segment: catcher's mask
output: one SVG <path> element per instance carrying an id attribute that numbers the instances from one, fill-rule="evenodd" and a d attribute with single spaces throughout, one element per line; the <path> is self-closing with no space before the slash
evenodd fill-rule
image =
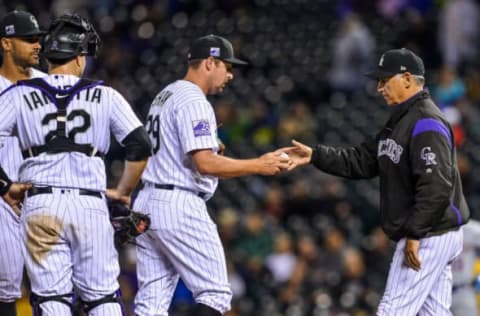
<path id="1" fill-rule="evenodd" d="M 73 58 L 80 55 L 96 56 L 101 42 L 100 38 L 94 27 L 89 21 L 77 14 L 64 14 L 53 21 L 50 26 L 47 34 L 44 38 L 42 46 L 42 55 L 49 59 L 54 59 L 63 60 Z"/>

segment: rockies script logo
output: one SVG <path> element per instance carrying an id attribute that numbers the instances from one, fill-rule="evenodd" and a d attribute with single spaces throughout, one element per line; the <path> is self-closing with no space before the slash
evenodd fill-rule
<path id="1" fill-rule="evenodd" d="M 431 147 L 423 147 L 421 151 L 421 159 L 425 161 L 426 166 L 435 165 L 437 164 L 436 160 L 435 162 L 436 154 L 432 152 Z"/>
<path id="2" fill-rule="evenodd" d="M 386 140 L 381 140 L 378 145 L 378 152 L 377 156 L 379 157 L 383 156 L 387 156 L 393 163 L 398 164 L 400 160 L 402 152 L 403 152 L 403 148 L 402 146 L 397 144 L 393 139 L 384 139 Z"/>

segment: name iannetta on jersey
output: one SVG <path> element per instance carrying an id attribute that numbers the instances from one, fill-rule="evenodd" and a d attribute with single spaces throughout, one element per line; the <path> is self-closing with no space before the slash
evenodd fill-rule
<path id="1" fill-rule="evenodd" d="M 39 90 L 33 90 L 26 94 L 23 94 L 23 98 L 26 104 L 29 108 L 32 111 L 39 108 L 39 106 L 43 106 L 52 102 L 46 93 Z M 102 94 L 102 90 L 98 87 L 93 87 L 82 90 L 76 94 L 76 99 L 78 100 L 82 99 L 86 102 L 97 103 L 101 103 Z M 59 99 L 63 98 L 68 97 L 68 93 L 62 93 L 62 91 L 68 90 L 72 86 L 66 86 L 54 96 Z"/>

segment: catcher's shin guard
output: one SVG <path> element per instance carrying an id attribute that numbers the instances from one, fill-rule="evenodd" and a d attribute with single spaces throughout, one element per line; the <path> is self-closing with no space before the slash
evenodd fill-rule
<path id="1" fill-rule="evenodd" d="M 206 305 L 199 303 L 198 302 L 195 306 L 193 313 L 193 316 L 221 316 L 222 314 L 218 311 Z"/>
<path id="2" fill-rule="evenodd" d="M 10 303 L 4 302 L 0 302 L 0 315 L 5 316 L 16 316 L 16 303 L 14 302 L 8 302 Z"/>
<path id="3" fill-rule="evenodd" d="M 30 304 L 31 302 L 33 312 L 33 316 L 42 316 L 42 311 L 40 307 L 41 304 L 50 301 L 54 301 L 65 304 L 71 309 L 73 314 L 73 305 L 71 301 L 72 296 L 73 298 L 73 293 L 70 293 L 61 295 L 45 296 L 41 296 L 34 293 L 32 293 L 30 297 Z"/>
<path id="4" fill-rule="evenodd" d="M 120 304 L 123 316 L 124 315 L 125 315 L 124 307 L 121 300 L 121 292 L 119 288 L 117 291 L 113 293 L 96 300 L 87 302 L 82 300 L 83 309 L 87 315 L 92 309 L 93 309 L 99 306 L 100 305 L 108 303 L 116 303 Z"/>

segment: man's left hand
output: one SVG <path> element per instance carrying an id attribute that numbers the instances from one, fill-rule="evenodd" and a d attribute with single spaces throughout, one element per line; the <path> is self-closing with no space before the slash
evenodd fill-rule
<path id="1" fill-rule="evenodd" d="M 222 155 L 222 157 L 225 153 L 226 145 L 220 140 L 221 139 L 217 137 L 217 140 L 219 148 L 217 152 L 218 155 Z"/>
<path id="2" fill-rule="evenodd" d="M 419 271 L 421 267 L 421 262 L 418 254 L 420 245 L 420 241 L 419 240 L 411 239 L 406 239 L 405 248 L 405 255 L 404 260 L 406 265 L 416 271 Z"/>
<path id="3" fill-rule="evenodd" d="M 118 201 L 122 203 L 127 207 L 130 208 L 131 202 L 131 196 L 122 194 L 118 189 L 107 189 L 105 193 L 106 197 L 116 201 Z"/>
<path id="4" fill-rule="evenodd" d="M 20 210 L 25 196 L 25 192 L 33 186 L 31 184 L 21 183 L 12 183 L 8 191 L 2 196 L 6 203 L 10 205 L 10 207 L 18 214 L 16 215 L 20 215 Z"/>

